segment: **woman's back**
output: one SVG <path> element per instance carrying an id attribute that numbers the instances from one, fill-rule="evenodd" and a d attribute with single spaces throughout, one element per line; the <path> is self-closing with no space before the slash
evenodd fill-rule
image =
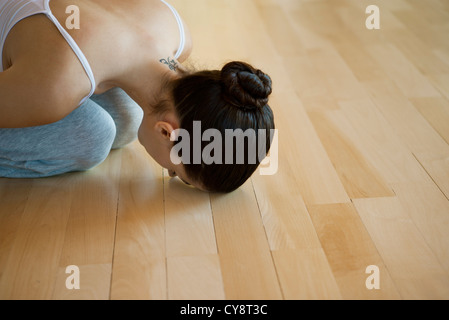
<path id="1" fill-rule="evenodd" d="M 41 125 L 58 121 L 72 112 L 83 98 L 91 91 L 92 83 L 75 53 L 50 19 L 44 15 L 38 14 L 27 18 L 19 22 L 13 27 L 5 41 L 2 57 L 4 72 L 0 73 L 0 128 L 9 128 Z M 112 0 L 58 0 L 49 3 L 52 14 L 80 48 L 91 68 L 95 79 L 95 93 L 101 93 L 116 85 L 122 77 L 143 65 L 150 59 L 162 58 L 177 51 L 179 44 L 179 29 L 172 11 L 161 0 L 134 0 L 130 1 Z M 73 18 L 79 18 L 79 28 L 69 29 Z M 71 11 L 73 4 L 79 11 Z"/>

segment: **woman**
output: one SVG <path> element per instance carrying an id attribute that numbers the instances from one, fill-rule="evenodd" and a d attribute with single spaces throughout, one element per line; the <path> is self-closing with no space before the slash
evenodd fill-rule
<path id="1" fill-rule="evenodd" d="M 88 170 L 105 160 L 111 149 L 120 148 L 138 138 L 151 156 L 173 176 L 177 176 L 185 182 L 203 190 L 215 192 L 228 192 L 236 189 L 247 180 L 259 165 L 261 158 L 256 163 L 222 164 L 218 161 L 211 164 L 183 162 L 175 164 L 170 156 L 174 146 L 182 140 L 174 141 L 175 133 L 182 129 L 192 133 L 194 123 L 200 121 L 202 132 L 213 128 L 224 134 L 226 129 L 265 129 L 269 134 L 262 135 L 264 150 L 268 151 L 271 143 L 269 130 L 274 128 L 273 114 L 267 103 L 271 90 L 271 79 L 262 72 L 243 62 L 230 62 L 222 70 L 202 71 L 187 71 L 181 64 L 190 55 L 192 44 L 190 34 L 176 10 L 164 0 L 57 0 L 0 0 L 0 177 L 19 178 L 47 177 L 68 172 Z M 79 29 L 75 24 L 78 13 Z M 202 151 L 206 146 L 204 140 L 201 144 Z"/>

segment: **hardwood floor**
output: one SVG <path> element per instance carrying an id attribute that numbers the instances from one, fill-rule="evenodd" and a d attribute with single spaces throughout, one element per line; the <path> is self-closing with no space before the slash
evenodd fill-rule
<path id="1" fill-rule="evenodd" d="M 208 194 L 188 187 L 176 179 L 170 179 L 137 142 L 111 154 L 105 162 L 91 171 L 38 180 L 18 180 L 0 179 L 0 299 L 305 299 L 449 299 L 449 2 L 444 0 L 188 0 L 171 0 L 189 26 L 195 42 L 190 63 L 199 68 L 220 68 L 226 61 L 246 60 L 272 76 L 275 89 L 270 104 L 274 111 L 279 132 L 278 172 L 268 176 L 256 174 L 237 191 L 227 195 Z M 365 25 L 367 7 L 374 4 L 380 8 L 380 29 L 368 30 Z M 71 275 L 65 269 L 72 264 L 79 267 L 80 290 L 68 290 L 65 284 Z M 378 276 L 380 289 L 367 289 L 370 276 Z M 378 266 L 378 273 L 367 273 L 367 266 Z"/>

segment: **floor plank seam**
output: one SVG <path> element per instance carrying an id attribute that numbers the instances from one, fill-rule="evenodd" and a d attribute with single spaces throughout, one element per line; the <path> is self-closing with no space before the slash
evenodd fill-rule
<path id="1" fill-rule="evenodd" d="M 280 279 L 279 274 L 273 255 L 273 251 L 271 248 L 265 224 L 263 219 L 262 214 L 257 195 L 254 185 L 254 182 L 252 178 L 250 178 L 252 188 L 255 199 L 262 224 L 267 243 L 270 253 L 271 260 L 276 274 L 276 278 L 280 291 L 282 298 L 282 300 L 285 300 L 285 294 Z"/>
<path id="2" fill-rule="evenodd" d="M 418 157 L 414 154 L 416 153 L 411 152 L 411 153 L 416 160 L 424 171 L 425 171 L 427 175 L 439 190 L 444 197 L 449 201 L 449 196 L 445 194 L 445 193 L 440 187 L 438 184 L 430 174 L 428 171 L 420 161 Z"/>

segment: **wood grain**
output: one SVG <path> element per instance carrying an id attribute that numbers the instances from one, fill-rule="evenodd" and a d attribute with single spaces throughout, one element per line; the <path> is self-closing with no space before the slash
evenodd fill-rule
<path id="1" fill-rule="evenodd" d="M 442 0 L 392 0 L 379 2 L 381 29 L 367 30 L 365 7 L 375 3 L 369 0 L 234 0 L 218 1 L 196 0 L 171 0 L 193 35 L 194 47 L 188 65 L 197 69 L 219 69 L 228 61 L 245 60 L 269 74 L 274 82 L 270 101 L 278 131 L 278 148 L 271 151 L 278 159 L 277 171 L 270 175 L 261 175 L 259 170 L 239 189 L 229 194 L 209 194 L 186 186 L 176 178 L 170 178 L 137 141 L 110 154 L 104 163 L 89 171 L 45 179 L 27 180 L 0 179 L 0 299 L 77 300 L 178 300 L 246 299 L 250 300 L 345 299 L 449 299 L 449 289 L 449 3 Z M 79 266 L 81 289 L 72 291 L 66 288 L 68 265 Z M 378 266 L 380 289 L 368 289 L 367 266 Z"/>

